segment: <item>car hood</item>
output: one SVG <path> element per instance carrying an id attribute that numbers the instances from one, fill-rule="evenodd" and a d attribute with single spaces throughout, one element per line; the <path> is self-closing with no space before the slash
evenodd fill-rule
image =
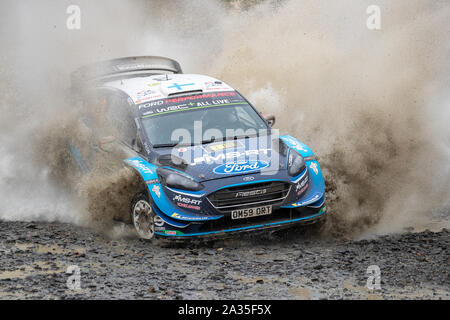
<path id="1" fill-rule="evenodd" d="M 184 147 L 166 148 L 157 148 L 152 150 L 150 162 L 159 166 L 168 167 L 184 172 L 200 182 L 216 179 L 227 178 L 238 175 L 286 170 L 287 145 L 277 136 L 271 135 L 261 137 L 255 137 L 222 141 L 200 145 Z"/>

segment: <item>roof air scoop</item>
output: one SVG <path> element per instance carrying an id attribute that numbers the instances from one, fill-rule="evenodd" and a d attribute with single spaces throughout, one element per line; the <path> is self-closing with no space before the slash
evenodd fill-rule
<path id="1" fill-rule="evenodd" d="M 172 97 L 177 96 L 175 97 L 183 96 L 194 95 L 198 94 L 202 94 L 204 92 L 201 90 L 194 90 L 192 91 L 186 91 L 179 93 L 172 93 L 168 95 L 168 97 Z"/>

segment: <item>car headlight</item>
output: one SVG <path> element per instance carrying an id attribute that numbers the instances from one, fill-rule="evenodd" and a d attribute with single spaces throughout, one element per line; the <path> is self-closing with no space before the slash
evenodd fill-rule
<path id="1" fill-rule="evenodd" d="M 304 170 L 305 166 L 305 162 L 303 157 L 296 151 L 292 149 L 289 150 L 288 163 L 288 172 L 290 176 L 296 176 L 298 175 Z"/>
<path id="2" fill-rule="evenodd" d="M 194 191 L 198 191 L 204 188 L 202 184 L 190 177 L 181 173 L 176 172 L 172 170 L 164 168 L 158 168 L 157 171 L 161 184 L 165 185 L 165 186 L 177 189 Z"/>

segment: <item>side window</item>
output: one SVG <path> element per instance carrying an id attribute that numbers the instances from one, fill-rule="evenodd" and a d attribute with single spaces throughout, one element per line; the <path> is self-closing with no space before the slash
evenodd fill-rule
<path id="1" fill-rule="evenodd" d="M 131 113 L 131 108 L 127 101 L 124 97 L 114 94 L 109 96 L 108 95 L 106 108 L 104 116 L 111 133 L 113 135 L 120 140 L 129 145 L 132 146 L 136 138 L 137 129 Z"/>

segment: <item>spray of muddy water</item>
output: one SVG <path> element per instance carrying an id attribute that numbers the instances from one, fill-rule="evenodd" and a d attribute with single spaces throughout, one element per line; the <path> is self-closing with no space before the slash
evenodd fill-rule
<path id="1" fill-rule="evenodd" d="M 214 15 L 218 15 L 220 5 L 208 1 L 172 2 L 169 6 L 162 1 L 135 1 L 126 3 L 118 0 L 109 1 L 78 1 L 77 4 L 81 10 L 81 30 L 67 30 L 66 21 L 69 16 L 66 11 L 71 1 L 61 1 L 56 4 L 52 1 L 44 0 L 34 2 L 5 0 L 0 5 L 0 42 L 3 46 L 0 61 L 1 128 L 0 145 L 0 220 L 38 220 L 70 222 L 85 225 L 108 223 L 112 218 L 116 218 L 129 211 L 130 193 L 140 186 L 134 172 L 125 168 L 119 168 L 114 172 L 95 171 L 82 179 L 74 169 L 74 164 L 67 146 L 68 136 L 74 143 L 81 142 L 86 135 L 85 129 L 79 122 L 79 107 L 72 104 L 68 94 L 70 72 L 84 64 L 123 56 L 146 55 L 162 55 L 177 58 L 186 69 L 195 64 L 197 59 L 203 60 L 209 54 L 197 44 L 206 41 L 206 34 L 191 35 L 197 26 L 211 24 L 210 32 L 214 32 Z M 191 19 L 202 15 L 210 18 L 195 22 Z M 75 186 L 75 196 L 70 187 Z"/>
<path id="2" fill-rule="evenodd" d="M 365 9 L 372 3 L 365 1 L 339 1 L 291 1 L 271 10 L 267 4 L 245 14 L 237 13 L 240 18 L 229 28 L 215 74 L 238 87 L 259 107 L 278 116 L 278 126 L 282 131 L 291 133 L 310 145 L 320 158 L 327 182 L 328 202 L 331 214 L 329 226 L 335 234 L 358 233 L 370 227 L 371 231 L 388 232 L 423 223 L 429 219 L 429 214 L 444 207 L 450 197 L 449 152 L 449 103 L 447 91 L 450 67 L 448 57 L 450 41 L 448 21 L 450 6 L 445 2 L 405 1 L 377 1 L 382 13 L 382 29 L 378 31 L 367 30 Z"/>
<path id="3" fill-rule="evenodd" d="M 377 1 L 382 13 L 382 30 L 371 31 L 366 28 L 366 7 L 373 3 L 348 1 L 285 1 L 264 3 L 242 11 L 240 1 L 227 8 L 222 2 L 204 1 L 133 1 L 114 1 L 79 1 L 82 15 L 82 30 L 68 31 L 65 27 L 67 2 L 38 1 L 32 4 L 19 1 L 3 1 L 0 40 L 6 49 L 0 62 L 1 100 L 0 219 L 42 219 L 86 223 L 85 211 L 95 211 L 98 219 L 114 216 L 124 205 L 116 195 L 134 180 L 131 172 L 119 170 L 115 175 L 92 176 L 81 182 L 80 193 L 88 197 L 88 202 L 73 201 L 60 185 L 53 183 L 49 176 L 67 172 L 70 163 L 65 150 L 65 136 L 79 135 L 76 108 L 67 104 L 68 73 L 79 65 L 98 60 L 134 55 L 165 55 L 179 60 L 186 72 L 205 73 L 225 80 L 243 93 L 260 109 L 277 115 L 277 127 L 309 144 L 319 157 L 327 180 L 327 191 L 331 213 L 329 227 L 334 234 L 351 234 L 363 231 L 398 231 L 403 226 L 429 218 L 426 214 L 449 205 L 449 116 L 448 75 L 449 29 L 447 21 L 450 11 L 445 1 Z"/>

